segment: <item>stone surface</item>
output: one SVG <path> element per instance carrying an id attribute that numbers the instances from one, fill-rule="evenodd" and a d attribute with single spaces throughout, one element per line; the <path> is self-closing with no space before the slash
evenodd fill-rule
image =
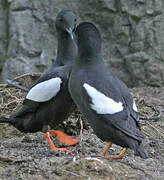
<path id="1" fill-rule="evenodd" d="M 75 137 L 76 139 L 80 139 L 80 143 L 77 146 L 66 147 L 74 152 L 72 155 L 60 152 L 56 152 L 51 150 L 43 133 L 33 133 L 24 134 L 19 132 L 14 128 L 10 126 L 1 124 L 0 129 L 0 175 L 1 179 L 9 180 L 22 179 L 37 179 L 74 180 L 117 180 L 164 180 L 164 136 L 163 132 L 164 124 L 164 114 L 158 121 L 141 121 L 142 130 L 145 136 L 144 145 L 147 150 L 149 155 L 149 159 L 141 159 L 140 157 L 134 156 L 134 152 L 132 150 L 128 149 L 126 156 L 121 160 L 107 160 L 98 156 L 97 155 L 102 151 L 105 146 L 105 142 L 102 142 L 93 132 L 90 128 L 85 126 L 85 121 L 79 122 L 80 118 L 79 113 L 78 115 L 70 116 L 70 118 L 62 124 L 66 127 L 63 130 L 68 134 Z M 138 97 L 141 103 L 143 99 L 146 103 L 154 105 L 159 108 L 164 112 L 164 87 L 149 87 L 145 87 L 135 88 L 131 89 L 132 94 Z M 120 153 L 122 148 L 113 144 L 107 153 L 107 155 L 116 154 Z M 64 147 L 64 145 L 58 142 L 56 138 L 55 139 L 51 136 L 53 141 L 57 147 Z M 140 110 L 145 111 L 142 105 Z M 1 113 L 5 113 L 1 107 Z"/>
<path id="2" fill-rule="evenodd" d="M 2 81 L 4 81 L 8 78 L 12 78 L 23 73 L 43 71 L 50 67 L 56 55 L 56 32 L 54 22 L 57 13 L 62 9 L 71 9 L 75 11 L 78 17 L 78 22 L 89 21 L 95 23 L 101 32 L 103 41 L 103 50 L 104 60 L 119 77 L 120 78 L 131 87 L 145 85 L 160 86 L 164 85 L 164 33 L 164 0 L 151 0 L 147 1 L 143 0 L 90 0 L 86 1 L 74 0 L 48 0 L 44 1 L 38 0 L 9 0 L 11 1 L 0 0 L 0 15 L 1 19 L 0 24 L 1 29 L 0 36 L 0 68 L 2 69 L 1 76 Z M 42 53 L 44 54 L 44 58 L 40 58 Z"/>
<path id="3" fill-rule="evenodd" d="M 141 129 L 145 136 L 143 143 L 149 154 L 149 159 L 141 159 L 140 157 L 134 156 L 134 151 L 128 149 L 125 157 L 121 160 L 107 160 L 98 156 L 105 146 L 105 142 L 101 141 L 93 132 L 93 131 L 88 124 L 76 110 L 68 119 L 58 126 L 56 128 L 63 131 L 73 137 L 80 140 L 80 143 L 71 147 L 65 146 L 69 149 L 73 151 L 72 155 L 51 150 L 43 133 L 40 132 L 36 133 L 21 133 L 9 124 L 0 124 L 0 179 L 8 180 L 23 179 L 38 180 L 42 179 L 69 180 L 101 180 L 99 179 L 108 180 L 113 180 L 117 179 L 126 180 L 164 180 L 164 130 L 164 87 L 147 87 L 140 87 L 131 89 L 131 93 L 136 101 L 137 108 L 142 116 L 152 116 L 156 114 L 156 108 L 162 110 L 162 115 L 160 119 L 154 121 L 148 120 L 141 121 Z M 14 109 L 16 109 L 22 102 L 26 93 L 26 92 L 20 90 L 4 84 L 0 84 L 0 117 L 4 116 L 8 117 Z M 40 75 L 25 75 L 27 76 L 22 76 L 16 79 L 21 84 L 30 87 Z M 113 144 L 106 155 L 119 154 L 122 148 Z M 55 137 L 51 136 L 52 139 L 56 147 L 65 147 L 63 144 L 59 143 Z"/>

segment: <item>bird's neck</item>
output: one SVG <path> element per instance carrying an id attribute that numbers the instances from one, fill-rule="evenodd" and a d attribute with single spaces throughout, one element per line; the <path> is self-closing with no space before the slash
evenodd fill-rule
<path id="1" fill-rule="evenodd" d="M 77 60 L 75 61 L 75 65 L 83 67 L 81 66 L 92 66 L 94 64 L 99 64 L 100 66 L 105 62 L 103 62 L 101 53 L 95 53 L 87 54 L 83 54 L 79 53 L 78 56 Z"/>
<path id="2" fill-rule="evenodd" d="M 68 64 L 73 63 L 73 62 L 75 59 L 77 55 L 77 48 L 75 42 L 73 41 L 68 33 L 57 29 L 58 37 L 58 42 L 57 53 L 57 57 L 58 61 L 59 61 L 64 65 Z"/>

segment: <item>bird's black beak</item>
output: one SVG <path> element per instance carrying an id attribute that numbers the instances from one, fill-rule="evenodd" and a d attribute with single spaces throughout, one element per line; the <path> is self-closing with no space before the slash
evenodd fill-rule
<path id="1" fill-rule="evenodd" d="M 73 34 L 73 30 L 70 28 L 66 28 L 66 30 L 69 34 L 70 35 L 72 40 L 74 39 Z"/>

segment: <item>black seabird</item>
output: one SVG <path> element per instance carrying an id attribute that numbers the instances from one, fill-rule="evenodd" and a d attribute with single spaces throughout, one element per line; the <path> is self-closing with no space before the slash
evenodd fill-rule
<path id="1" fill-rule="evenodd" d="M 67 118 L 74 107 L 74 104 L 68 91 L 68 80 L 72 66 L 73 61 L 77 55 L 77 49 L 76 45 L 73 40 L 73 32 L 76 26 L 76 17 L 74 13 L 70 10 L 63 10 L 57 15 L 56 22 L 56 26 L 58 37 L 57 57 L 53 66 L 39 78 L 39 79 L 31 88 L 27 94 L 21 107 L 8 118 L 0 118 L 0 123 L 9 123 L 11 124 L 21 131 L 26 133 L 29 132 L 33 133 L 39 131 L 45 132 L 45 135 L 52 149 L 58 151 L 63 151 L 72 152 L 65 148 L 57 148 L 53 143 L 50 138 L 50 134 L 55 135 L 59 141 L 67 145 L 73 145 L 79 142 L 79 140 L 73 139 L 64 133 L 58 130 L 54 130 L 49 127 L 58 126 L 59 122 L 63 121 Z"/>
<path id="2" fill-rule="evenodd" d="M 101 154 L 101 156 L 105 157 L 105 155 L 112 143 L 113 143 L 124 148 L 119 155 L 114 155 L 106 156 L 106 158 L 111 158 L 116 159 L 123 158 L 128 148 L 133 149 L 137 155 L 143 158 L 147 158 L 148 156 L 147 152 L 143 146 L 142 141 L 144 137 L 140 129 L 139 118 L 137 108 L 135 102 L 132 97 L 126 85 L 115 76 L 111 72 L 104 63 L 101 53 L 101 39 L 100 34 L 96 27 L 92 23 L 84 22 L 79 25 L 76 30 L 75 34 L 77 39 L 78 51 L 78 57 L 73 67 L 69 80 L 69 90 L 72 97 L 74 101 L 78 108 L 84 116 L 88 121 L 93 129 L 96 135 L 102 140 L 108 142 L 104 150 Z"/>

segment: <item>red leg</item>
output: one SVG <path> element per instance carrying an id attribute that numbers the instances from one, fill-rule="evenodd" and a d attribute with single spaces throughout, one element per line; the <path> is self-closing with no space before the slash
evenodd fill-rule
<path id="1" fill-rule="evenodd" d="M 55 135 L 60 142 L 66 145 L 67 145 L 71 146 L 76 144 L 79 143 L 79 140 L 75 139 L 72 138 L 63 132 L 58 130 L 50 130 L 50 132 L 49 130 L 50 134 Z"/>
<path id="2" fill-rule="evenodd" d="M 59 151 L 65 151 L 69 153 L 71 153 L 73 152 L 65 148 L 59 148 L 55 147 L 55 146 L 52 141 L 50 137 L 50 135 L 48 131 L 47 133 L 46 131 L 45 136 L 49 143 L 52 150 Z"/>
<path id="3" fill-rule="evenodd" d="M 100 153 L 100 156 L 103 156 L 103 158 L 111 146 L 113 144 L 111 142 L 107 142 L 107 143 L 103 151 L 103 152 Z"/>
<path id="4" fill-rule="evenodd" d="M 123 148 L 123 149 L 120 153 L 119 155 L 113 155 L 105 156 L 105 155 L 112 143 L 111 142 L 107 142 L 106 147 L 105 145 L 104 151 L 99 155 L 107 159 L 122 159 L 125 155 L 127 151 L 128 148 Z"/>

